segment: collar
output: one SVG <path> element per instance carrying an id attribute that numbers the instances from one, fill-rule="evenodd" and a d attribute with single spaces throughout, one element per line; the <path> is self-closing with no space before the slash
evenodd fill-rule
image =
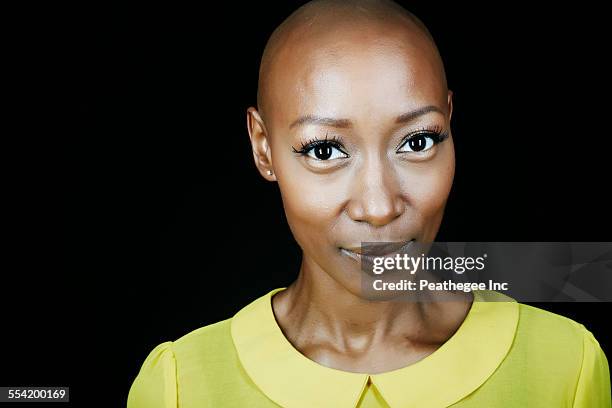
<path id="1" fill-rule="evenodd" d="M 384 373 L 371 375 L 343 371 L 323 366 L 307 358 L 292 346 L 283 334 L 274 317 L 271 300 L 272 295 L 286 288 L 278 288 L 259 298 L 238 312 L 231 320 L 231 334 L 240 361 L 249 376 L 262 392 L 282 407 L 328 407 L 353 408 L 358 404 L 369 377 L 387 403 L 392 407 L 419 406 L 447 406 L 461 400 L 479 387 L 492 375 L 508 353 L 512 345 L 518 321 L 519 307 L 515 300 L 494 292 L 474 292 L 474 302 L 465 320 L 453 336 L 433 353 L 418 362 L 406 367 Z"/>

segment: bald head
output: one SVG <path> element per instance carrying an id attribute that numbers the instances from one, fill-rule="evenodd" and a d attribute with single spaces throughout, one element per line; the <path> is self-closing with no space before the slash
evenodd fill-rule
<path id="1" fill-rule="evenodd" d="M 300 80 L 296 77 L 292 78 L 297 71 L 307 72 L 310 61 L 324 61 L 333 66 L 334 61 L 357 49 L 375 48 L 390 50 L 395 47 L 397 53 L 404 52 L 434 72 L 443 93 L 447 92 L 446 79 L 442 62 L 436 46 L 428 30 L 418 18 L 402 7 L 390 0 L 313 0 L 299 8 L 284 21 L 272 34 L 265 47 L 260 66 L 257 99 L 258 111 L 266 123 L 291 90 L 291 86 L 287 88 L 287 82 Z"/>

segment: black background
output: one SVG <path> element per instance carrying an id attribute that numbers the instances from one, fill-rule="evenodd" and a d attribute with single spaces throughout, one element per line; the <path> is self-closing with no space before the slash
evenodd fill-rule
<path id="1" fill-rule="evenodd" d="M 164 5 L 33 6 L 21 15 L 26 23 L 10 40 L 24 54 L 46 51 L 39 67 L 57 94 L 41 105 L 53 110 L 63 95 L 70 100 L 59 116 L 65 123 L 56 128 L 41 122 L 46 131 L 21 137 L 7 154 L 14 160 L 4 200 L 9 203 L 5 276 L 0 302 L 4 315 L 0 385 L 70 385 L 72 406 L 124 406 L 129 387 L 147 353 L 160 342 L 176 339 L 191 330 L 229 317 L 252 300 L 273 288 L 288 285 L 296 277 L 300 256 L 285 221 L 277 185 L 265 182 L 254 169 L 245 123 L 245 109 L 255 103 L 258 63 L 265 42 L 274 28 L 302 2 L 275 2 L 203 4 L 198 8 Z M 445 62 L 449 85 L 454 92 L 453 132 L 457 157 L 456 177 L 438 241 L 610 241 L 610 201 L 609 68 L 604 61 L 608 28 L 603 10 L 585 2 L 569 7 L 497 2 L 490 6 L 402 2 L 429 26 Z M 576 320 L 592 330 L 609 356 L 612 339 L 606 332 L 611 304 L 537 304 Z M 51 67 L 59 68 L 60 76 L 47 75 Z M 42 121 L 35 114 L 28 121 Z"/>

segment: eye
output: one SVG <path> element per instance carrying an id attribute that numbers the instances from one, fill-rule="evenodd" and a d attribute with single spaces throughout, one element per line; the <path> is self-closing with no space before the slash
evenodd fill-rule
<path id="1" fill-rule="evenodd" d="M 338 141 L 331 139 L 326 139 L 322 140 L 313 140 L 305 144 L 303 144 L 300 150 L 293 149 L 296 154 L 305 155 L 315 160 L 321 161 L 325 161 L 337 159 L 348 158 L 349 156 L 343 149 L 342 145 Z"/>
<path id="2" fill-rule="evenodd" d="M 445 139 L 447 135 L 429 131 L 424 132 L 419 132 L 408 137 L 401 143 L 397 151 L 399 153 L 420 152 L 424 152 L 432 148 L 435 144 L 439 143 Z"/>
<path id="3" fill-rule="evenodd" d="M 339 147 L 328 141 L 323 141 L 311 147 L 306 153 L 308 156 L 317 160 L 329 160 L 348 157 L 348 155 L 342 151 Z"/>

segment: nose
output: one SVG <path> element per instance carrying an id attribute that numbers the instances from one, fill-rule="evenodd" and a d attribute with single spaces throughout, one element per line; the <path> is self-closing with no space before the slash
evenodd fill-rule
<path id="1" fill-rule="evenodd" d="M 376 227 L 387 225 L 404 213 L 406 204 L 402 196 L 401 186 L 397 175 L 388 163 L 383 160 L 369 160 L 357 173 L 352 184 L 351 195 L 346 207 L 347 214 L 353 221 L 364 222 Z"/>

